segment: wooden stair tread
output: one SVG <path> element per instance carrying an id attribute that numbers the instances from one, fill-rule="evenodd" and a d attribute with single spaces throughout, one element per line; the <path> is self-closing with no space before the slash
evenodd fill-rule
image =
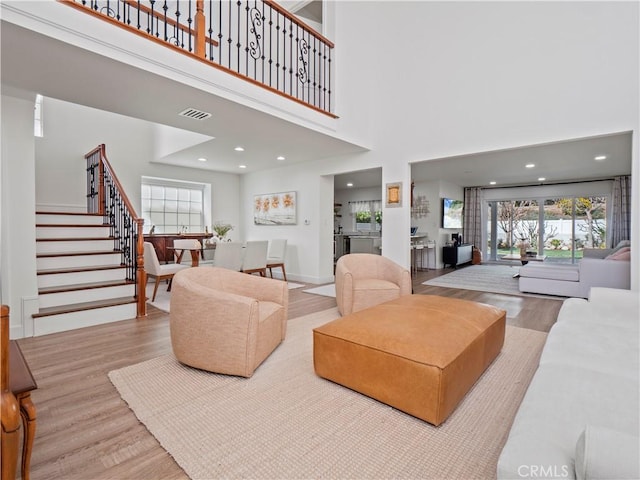
<path id="1" fill-rule="evenodd" d="M 79 273 L 97 271 L 109 270 L 118 269 L 122 269 L 127 268 L 126 265 L 119 264 L 115 265 L 98 266 L 80 267 L 60 268 L 52 269 L 43 269 L 37 271 L 37 275 L 62 274 L 71 273 Z"/>
<path id="2" fill-rule="evenodd" d="M 63 242 L 84 241 L 88 241 L 115 240 L 115 237 L 111 236 L 107 236 L 105 237 L 75 237 L 53 238 L 42 237 L 40 238 L 36 238 L 36 242 Z"/>
<path id="3" fill-rule="evenodd" d="M 35 214 L 38 215 L 71 215 L 82 216 L 97 217 L 101 217 L 104 215 L 97 213 L 75 212 L 52 211 L 36 211 Z"/>
<path id="4" fill-rule="evenodd" d="M 75 228 L 102 228 L 109 227 L 109 224 L 68 224 L 48 223 L 46 224 L 36 224 L 36 227 L 54 227 Z"/>
<path id="5" fill-rule="evenodd" d="M 102 308 L 136 303 L 136 298 L 132 296 L 130 297 L 123 297 L 104 300 L 80 303 L 69 305 L 62 305 L 53 307 L 41 308 L 38 313 L 34 313 L 31 317 L 37 318 L 55 315 L 64 314 Z"/>
<path id="6" fill-rule="evenodd" d="M 119 250 L 105 250 L 101 251 L 92 251 L 76 252 L 78 251 L 70 252 L 58 252 L 40 253 L 36 255 L 36 258 L 43 258 L 60 257 L 73 256 L 96 255 L 119 254 L 123 253 Z"/>
<path id="7" fill-rule="evenodd" d="M 125 279 L 119 280 L 96 282 L 68 285 L 63 286 L 45 287 L 39 289 L 39 294 L 44 294 L 61 293 L 100 288 L 105 288 L 115 286 L 133 285 L 135 282 Z"/>

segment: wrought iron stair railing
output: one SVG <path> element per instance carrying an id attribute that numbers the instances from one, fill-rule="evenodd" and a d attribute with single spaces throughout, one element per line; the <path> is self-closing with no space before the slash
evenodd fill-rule
<path id="1" fill-rule="evenodd" d="M 333 43 L 273 1 L 264 0 L 57 0 L 181 52 L 195 57 L 211 65 L 332 117 L 332 57 Z"/>
<path id="2" fill-rule="evenodd" d="M 110 225 L 110 235 L 114 240 L 114 250 L 121 253 L 121 264 L 126 267 L 126 279 L 135 282 L 135 292 L 137 303 L 137 317 L 146 316 L 146 294 L 145 290 L 146 274 L 144 267 L 144 245 L 143 228 L 144 220 L 138 217 L 133 207 L 107 159 L 105 145 L 101 144 L 93 150 L 85 155 L 87 166 L 87 212 L 101 214 L 104 219 L 104 223 Z"/>

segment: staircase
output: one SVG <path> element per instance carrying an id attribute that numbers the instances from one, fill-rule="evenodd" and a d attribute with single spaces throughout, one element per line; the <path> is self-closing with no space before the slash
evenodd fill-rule
<path id="1" fill-rule="evenodd" d="M 126 268 L 121 262 L 121 252 L 114 250 L 114 241 L 108 225 L 104 225 L 102 215 L 52 212 L 36 212 L 36 256 L 39 298 L 39 312 L 33 315 L 34 323 L 34 336 L 42 335 L 127 319 L 136 318 L 135 282 L 126 279 Z"/>

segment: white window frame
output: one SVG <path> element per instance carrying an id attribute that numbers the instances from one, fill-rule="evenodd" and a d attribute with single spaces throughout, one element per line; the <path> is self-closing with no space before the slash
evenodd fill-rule
<path id="1" fill-rule="evenodd" d="M 153 226 L 155 234 L 166 233 L 172 234 L 179 233 L 203 233 L 210 223 L 211 213 L 211 185 L 198 182 L 143 176 L 141 180 L 141 213 L 144 220 L 144 234 L 149 233 Z M 191 208 L 194 202 L 188 200 L 179 200 L 180 190 L 185 191 L 196 191 L 200 192 L 201 205 L 194 212 Z M 146 187 L 157 193 L 158 189 L 152 187 L 159 187 L 163 193 L 162 197 L 154 198 L 152 192 L 148 199 L 144 194 Z M 178 189 L 176 199 L 166 199 L 166 188 Z M 176 214 L 176 223 L 168 222 L 165 217 Z M 175 207 L 167 209 L 167 203 L 175 202 Z M 198 222 L 194 222 L 194 214 L 199 216 Z M 183 211 L 179 211 L 178 204 L 182 205 Z M 162 205 L 161 210 L 156 207 Z M 162 215 L 162 221 L 159 220 Z"/>

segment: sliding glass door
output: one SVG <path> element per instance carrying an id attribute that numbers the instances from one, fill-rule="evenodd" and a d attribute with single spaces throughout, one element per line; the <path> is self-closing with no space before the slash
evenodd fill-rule
<path id="1" fill-rule="evenodd" d="M 583 248 L 605 248 L 607 235 L 607 196 L 592 196 L 590 197 L 564 197 L 490 201 L 486 203 L 487 225 L 486 237 L 487 241 L 485 253 L 488 259 L 496 260 L 505 255 L 519 253 L 522 245 L 530 254 L 545 255 L 547 262 L 572 263 L 581 258 Z"/>

